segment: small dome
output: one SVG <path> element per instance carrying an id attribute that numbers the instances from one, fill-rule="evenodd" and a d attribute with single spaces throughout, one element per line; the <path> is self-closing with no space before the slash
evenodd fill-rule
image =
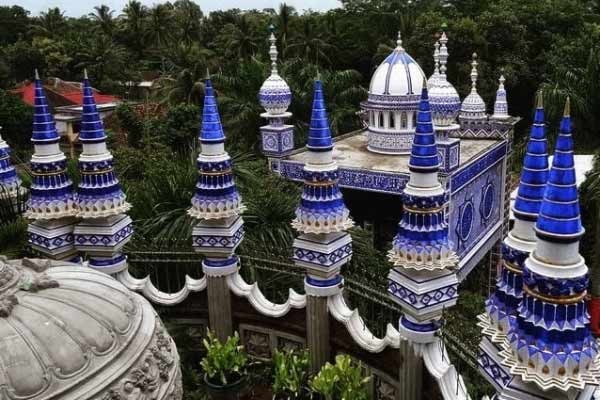
<path id="1" fill-rule="evenodd" d="M 446 76 L 442 74 L 440 79 L 436 79 L 430 87 L 429 85 L 429 93 L 430 105 L 435 126 L 447 126 L 454 123 L 461 109 L 461 102 L 458 93 L 452 84 L 447 81 Z"/>
<path id="2" fill-rule="evenodd" d="M 478 118 L 485 118 L 486 114 L 486 107 L 485 103 L 481 97 L 476 91 L 474 93 L 473 91 L 463 100 L 460 112 L 460 116 L 464 118 L 469 118 L 473 119 Z"/>
<path id="3" fill-rule="evenodd" d="M 477 80 L 478 76 L 477 69 L 477 54 L 473 53 L 472 69 L 471 74 L 472 88 L 470 94 L 463 100 L 460 112 L 460 117 L 469 120 L 481 120 L 486 119 L 486 106 L 484 101 L 478 93 L 477 90 Z"/>
<path id="4" fill-rule="evenodd" d="M 270 45 L 270 49 L 269 53 L 271 61 L 271 73 L 261 87 L 258 95 L 259 101 L 262 107 L 266 110 L 268 114 L 275 115 L 284 114 L 287 110 L 291 103 L 292 95 L 290 88 L 283 78 L 278 74 L 277 65 L 277 56 L 276 39 L 271 25 Z"/>
<path id="5" fill-rule="evenodd" d="M 259 101 L 261 105 L 269 114 L 276 115 L 282 114 L 286 112 L 291 103 L 292 97 L 291 91 L 287 83 L 279 76 L 277 72 L 273 73 L 269 76 L 261 87 L 259 93 Z"/>
<path id="6" fill-rule="evenodd" d="M 177 349 L 151 305 L 139 295 L 132 293 L 110 276 L 75 264 L 28 259 L 8 261 L 0 257 L 0 335 L 4 340 L 4 351 L 0 352 L 0 379 L 2 388 L 11 398 L 28 399 L 67 400 L 144 398 L 160 400 L 178 400 L 182 398 L 181 379 Z"/>
<path id="7" fill-rule="evenodd" d="M 401 96 L 412 95 L 416 96 L 416 102 L 418 105 L 418 101 L 425 79 L 425 75 L 419 64 L 403 49 L 400 37 L 397 41 L 397 46 L 394 50 L 379 66 L 374 73 L 371 80 L 369 88 L 369 96 Z"/>

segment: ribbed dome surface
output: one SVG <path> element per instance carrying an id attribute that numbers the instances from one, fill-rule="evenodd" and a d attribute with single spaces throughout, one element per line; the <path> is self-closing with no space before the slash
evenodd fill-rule
<path id="1" fill-rule="evenodd" d="M 420 95 L 425 77 L 424 73 L 419 65 L 399 44 L 394 50 L 379 66 L 374 73 L 371 80 L 369 88 L 369 95 L 388 95 L 393 96 Z"/>
<path id="2" fill-rule="evenodd" d="M 110 276 L 75 264 L 26 259 L 9 261 L 0 257 L 0 386 L 0 399 L 80 400 L 87 399 L 180 399 L 182 395 L 179 359 L 175 345 L 149 303 L 139 295 L 130 292 Z"/>

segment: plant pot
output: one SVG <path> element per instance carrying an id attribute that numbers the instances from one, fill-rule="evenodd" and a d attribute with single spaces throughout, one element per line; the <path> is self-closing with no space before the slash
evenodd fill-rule
<path id="1" fill-rule="evenodd" d="M 215 384 L 211 383 L 205 374 L 204 379 L 207 388 L 207 392 L 211 400 L 238 400 L 239 396 L 239 393 L 243 387 L 245 382 L 245 377 L 241 377 L 235 382 L 230 383 L 225 385 Z"/>

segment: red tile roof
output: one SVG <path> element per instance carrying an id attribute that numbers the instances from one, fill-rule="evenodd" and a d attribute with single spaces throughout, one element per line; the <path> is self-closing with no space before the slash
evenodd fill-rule
<path id="1" fill-rule="evenodd" d="M 44 86 L 50 104 L 54 107 L 76 105 L 82 105 L 82 95 L 81 84 L 77 82 L 70 82 L 61 80 L 58 78 L 49 78 Z M 17 95 L 26 103 L 32 106 L 34 105 L 34 82 L 29 81 L 25 81 L 18 87 L 10 91 Z M 118 97 L 112 95 L 99 93 L 95 88 L 94 91 L 95 99 L 97 104 L 103 104 L 121 101 Z"/>

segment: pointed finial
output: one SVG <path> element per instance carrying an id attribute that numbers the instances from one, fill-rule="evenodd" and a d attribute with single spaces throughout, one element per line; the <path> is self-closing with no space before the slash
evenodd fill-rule
<path id="1" fill-rule="evenodd" d="M 536 107 L 537 109 L 543 108 L 543 92 L 544 91 L 540 90 L 537 92 Z"/>
<path id="2" fill-rule="evenodd" d="M 87 68 L 84 68 L 84 79 L 88 79 L 88 77 Z"/>
<path id="3" fill-rule="evenodd" d="M 396 42 L 397 46 L 396 49 L 401 50 L 403 50 L 402 43 L 401 35 L 401 31 L 398 31 L 397 41 Z"/>
<path id="4" fill-rule="evenodd" d="M 570 98 L 571 97 L 567 96 L 564 108 L 563 116 L 565 117 L 569 117 L 570 115 Z"/>
<path id="5" fill-rule="evenodd" d="M 40 78 L 39 73 L 37 67 L 35 70 L 35 78 L 36 80 L 40 80 Z"/>
<path id="6" fill-rule="evenodd" d="M 504 87 L 505 77 L 504 77 L 502 73 L 499 78 L 499 86 L 502 90 Z"/>
<path id="7" fill-rule="evenodd" d="M 472 86 L 472 92 L 477 92 L 476 88 L 478 75 L 477 68 L 478 63 L 477 62 L 477 54 L 474 52 L 472 56 L 472 61 L 471 66 L 472 64 L 472 70 L 470 76 L 471 76 Z"/>
<path id="8" fill-rule="evenodd" d="M 268 28 L 270 33 L 274 33 L 275 27 L 272 23 L 271 23 Z"/>
<path id="9" fill-rule="evenodd" d="M 317 69 L 316 76 L 316 81 L 321 81 L 321 75 L 320 70 Z"/>
<path id="10" fill-rule="evenodd" d="M 208 66 L 206 69 L 206 75 L 205 79 L 208 80 L 210 80 L 210 72 Z"/>
<path id="11" fill-rule="evenodd" d="M 443 30 L 441 36 L 439 40 L 440 46 L 439 56 L 440 66 L 440 72 L 444 77 L 446 74 L 446 66 L 449 55 L 447 49 L 446 44 L 448 41 L 448 39 L 445 32 Z"/>
<path id="12" fill-rule="evenodd" d="M 269 54 L 271 62 L 271 73 L 272 75 L 276 75 L 278 73 L 277 68 L 277 59 L 278 53 L 276 45 L 276 38 L 274 34 L 274 27 L 272 24 L 270 27 L 271 34 L 269 39 L 270 43 L 270 47 Z"/>
<path id="13" fill-rule="evenodd" d="M 434 45 L 434 56 L 433 54 L 434 62 L 434 74 L 438 74 L 439 73 L 440 59 L 440 42 L 436 41 Z"/>

